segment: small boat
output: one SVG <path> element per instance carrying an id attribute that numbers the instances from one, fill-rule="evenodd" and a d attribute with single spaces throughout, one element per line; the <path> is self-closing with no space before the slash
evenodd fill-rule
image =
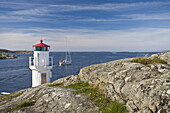
<path id="1" fill-rule="evenodd" d="M 69 65 L 72 64 L 71 56 L 69 50 L 68 52 L 68 48 L 65 54 L 66 54 L 66 56 L 64 60 L 59 60 L 59 66 L 65 65 Z M 67 48 L 67 45 L 66 46 Z"/>
<path id="2" fill-rule="evenodd" d="M 66 52 L 66 58 L 63 60 L 59 60 L 59 66 L 65 65 L 69 65 L 73 63 L 72 62 L 70 52 Z"/>
<path id="3" fill-rule="evenodd" d="M 1 95 L 7 95 L 11 93 L 5 92 L 1 92 Z"/>
<path id="4" fill-rule="evenodd" d="M 71 59 L 70 61 L 66 60 L 60 60 L 59 62 L 59 66 L 66 65 L 68 65 L 72 63 Z"/>

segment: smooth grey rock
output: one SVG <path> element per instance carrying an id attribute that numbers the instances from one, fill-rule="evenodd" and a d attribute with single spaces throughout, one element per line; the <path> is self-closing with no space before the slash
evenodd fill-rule
<path id="1" fill-rule="evenodd" d="M 56 88 L 45 86 L 37 86 L 39 87 L 31 88 L 27 89 L 22 92 L 24 93 L 18 96 L 19 97 L 14 97 L 11 99 L 0 101 L 0 112 L 3 113 L 7 112 L 12 108 L 18 105 L 23 102 L 31 100 L 35 100 L 36 104 L 32 106 L 19 108 L 13 111 L 13 113 L 98 113 L 98 108 L 93 104 L 88 96 L 84 94 L 79 94 L 78 96 L 74 89 L 64 88 Z"/>

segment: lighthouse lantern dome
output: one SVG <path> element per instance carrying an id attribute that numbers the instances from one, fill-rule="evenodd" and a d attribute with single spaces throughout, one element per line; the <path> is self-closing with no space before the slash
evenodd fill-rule
<path id="1" fill-rule="evenodd" d="M 49 51 L 50 47 L 50 46 L 43 43 L 43 40 L 40 40 L 40 43 L 35 45 L 33 45 L 34 49 L 34 51 Z"/>

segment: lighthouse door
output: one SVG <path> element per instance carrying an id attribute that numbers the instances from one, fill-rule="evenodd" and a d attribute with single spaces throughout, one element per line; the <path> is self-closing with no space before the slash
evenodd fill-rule
<path id="1" fill-rule="evenodd" d="M 42 84 L 46 83 L 47 79 L 46 81 L 46 73 L 42 73 L 41 76 L 41 84 Z"/>

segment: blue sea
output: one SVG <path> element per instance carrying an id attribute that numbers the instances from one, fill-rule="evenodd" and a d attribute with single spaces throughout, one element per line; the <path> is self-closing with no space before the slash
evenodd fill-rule
<path id="1" fill-rule="evenodd" d="M 72 61 L 72 65 L 59 66 L 58 63 L 61 58 L 64 58 L 65 54 L 64 52 L 52 52 L 51 51 L 50 56 L 53 56 L 54 64 L 52 71 L 53 76 L 51 81 L 54 81 L 60 78 L 65 77 L 69 75 L 74 75 L 78 74 L 81 68 L 91 65 L 96 64 L 103 63 L 115 60 L 127 58 L 138 57 L 142 57 L 148 54 L 148 56 L 149 56 L 156 53 L 152 52 L 118 52 L 113 54 L 110 52 L 71 52 Z M 16 59 L 8 59 L 0 60 L 0 92 L 7 92 L 11 93 L 19 90 L 31 87 L 31 71 L 29 68 L 29 56 L 32 56 L 32 54 L 17 54 L 20 56 Z"/>

